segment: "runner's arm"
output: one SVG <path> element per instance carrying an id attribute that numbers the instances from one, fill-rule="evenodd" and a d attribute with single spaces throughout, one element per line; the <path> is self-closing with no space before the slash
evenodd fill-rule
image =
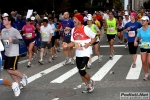
<path id="1" fill-rule="evenodd" d="M 11 43 L 15 44 L 19 44 L 23 42 L 23 39 L 13 39 L 13 42 Z"/>
<path id="2" fill-rule="evenodd" d="M 68 42 L 68 47 L 74 47 L 75 45 L 75 43 L 74 42 L 70 42 L 69 44 Z"/>

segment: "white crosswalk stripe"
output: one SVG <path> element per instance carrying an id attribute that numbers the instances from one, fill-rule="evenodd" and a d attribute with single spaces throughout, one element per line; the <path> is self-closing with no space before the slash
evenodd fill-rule
<path id="1" fill-rule="evenodd" d="M 63 83 L 64 81 L 72 76 L 78 72 L 78 71 L 77 67 L 76 67 L 72 69 L 61 76 L 50 82 L 51 83 Z M 92 58 L 92 62 L 96 61 L 98 58 L 97 56 L 96 56 Z"/>
<path id="2" fill-rule="evenodd" d="M 114 65 L 122 56 L 123 55 L 115 55 L 113 58 L 113 60 L 110 60 L 101 68 L 100 69 L 92 78 L 94 81 L 101 81 L 103 78 L 109 71 Z"/>
<path id="3" fill-rule="evenodd" d="M 115 55 L 113 58 L 113 60 L 109 60 L 105 63 L 104 64 L 101 68 L 99 68 L 96 70 L 91 78 L 95 81 L 101 81 L 108 73 L 114 66 L 115 68 L 115 64 L 120 63 L 122 60 L 124 63 L 123 55 Z M 140 55 L 138 55 L 137 58 L 136 64 L 136 68 L 132 68 L 132 65 L 131 68 L 130 66 L 128 63 L 129 69 L 130 70 L 126 70 L 128 71 L 124 73 L 127 73 L 125 77 L 124 78 L 124 79 L 129 80 L 135 80 L 139 79 L 139 77 L 141 73 L 142 68 L 142 64 Z M 63 72 L 63 74 L 53 78 L 53 80 L 50 80 L 50 83 L 63 83 L 78 73 L 78 71 L 77 67 L 75 67 L 65 72 Z M 32 76 L 28 78 L 28 81 L 29 83 L 41 77 L 45 77 L 43 75 L 49 74 L 53 71 L 57 71 L 57 69 L 61 68 L 63 65 L 64 61 L 62 62 L 60 62 L 60 63 L 53 66 Z M 97 55 L 96 57 L 95 55 L 92 59 L 92 63 L 96 63 L 96 62 L 98 59 Z M 95 68 L 93 67 L 92 67 L 91 71 Z"/>
<path id="4" fill-rule="evenodd" d="M 137 55 L 136 66 L 135 68 L 132 68 L 132 64 L 131 67 L 127 75 L 126 79 L 132 80 L 136 80 L 139 79 L 140 74 L 142 67 L 141 56 L 139 55 Z"/>

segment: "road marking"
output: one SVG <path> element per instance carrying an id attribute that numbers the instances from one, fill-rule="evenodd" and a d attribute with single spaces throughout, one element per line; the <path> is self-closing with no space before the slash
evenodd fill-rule
<path id="1" fill-rule="evenodd" d="M 115 47 L 124 47 L 126 45 L 112 45 Z M 100 47 L 111 47 L 108 45 L 100 45 Z"/>
<path id="2" fill-rule="evenodd" d="M 139 79 L 139 78 L 141 71 L 142 67 L 141 56 L 139 55 L 137 55 L 136 66 L 135 68 L 132 68 L 132 64 L 126 78 L 127 79 L 131 80 L 135 80 Z"/>
<path id="3" fill-rule="evenodd" d="M 53 98 L 55 99 L 51 99 L 54 100 L 59 100 L 59 98 Z"/>
<path id="4" fill-rule="evenodd" d="M 113 60 L 109 60 L 101 69 L 100 67 L 100 71 L 99 69 L 96 74 L 92 76 L 91 80 L 92 79 L 95 81 L 101 81 L 103 78 L 115 64 L 122 56 L 123 55 L 115 55 L 113 58 Z"/>
<path id="5" fill-rule="evenodd" d="M 124 47 L 126 45 L 112 45 L 115 47 Z M 100 47 L 111 47 L 108 45 L 100 45 Z"/>
<path id="6" fill-rule="evenodd" d="M 60 63 L 50 67 L 50 68 L 47 69 L 36 74 L 28 78 L 28 83 L 30 83 L 35 80 L 53 71 L 57 69 L 62 67 L 63 65 L 64 67 L 63 63 L 64 65 L 65 61 L 64 61 L 60 62 Z M 70 59 L 69 62 L 67 63 L 70 63 Z M 75 59 L 75 58 L 74 57 L 74 59 Z"/>
<path id="7" fill-rule="evenodd" d="M 78 71 L 77 67 L 76 67 L 72 69 L 59 77 L 49 83 L 62 83 L 66 80 L 70 78 L 72 76 L 78 72 Z M 98 56 L 94 56 L 92 59 L 92 62 L 96 61 L 98 58 Z"/>
<path id="8" fill-rule="evenodd" d="M 28 62 L 28 59 L 20 61 L 19 60 L 18 64 L 22 64 Z"/>

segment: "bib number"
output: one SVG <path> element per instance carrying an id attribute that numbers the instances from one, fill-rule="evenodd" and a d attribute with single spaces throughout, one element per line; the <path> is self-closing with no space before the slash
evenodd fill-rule
<path id="1" fill-rule="evenodd" d="M 26 33 L 26 38 L 32 38 L 32 33 Z"/>
<path id="2" fill-rule="evenodd" d="M 70 35 L 70 31 L 69 30 L 65 30 L 67 31 L 64 31 L 65 35 L 66 36 Z"/>
<path id="3" fill-rule="evenodd" d="M 45 32 L 46 33 L 42 33 L 42 37 L 45 38 L 47 37 L 47 33 Z"/>
<path id="4" fill-rule="evenodd" d="M 129 37 L 135 37 L 135 31 L 129 31 L 128 34 Z"/>
<path id="5" fill-rule="evenodd" d="M 9 48 L 9 40 L 3 40 L 5 48 Z"/>
<path id="6" fill-rule="evenodd" d="M 150 48 L 150 42 L 144 42 L 140 45 L 142 45 L 142 47 L 146 48 Z"/>
<path id="7" fill-rule="evenodd" d="M 116 30 L 113 28 L 108 28 L 108 30 L 111 34 L 112 33 Z"/>

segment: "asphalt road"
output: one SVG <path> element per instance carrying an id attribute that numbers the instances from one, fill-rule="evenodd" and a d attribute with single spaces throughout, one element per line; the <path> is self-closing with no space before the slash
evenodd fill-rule
<path id="1" fill-rule="evenodd" d="M 38 64 L 39 56 L 37 61 L 32 61 L 32 66 L 31 68 L 27 68 L 27 57 L 21 57 L 19 61 L 19 71 L 27 75 L 29 83 L 25 88 L 21 90 L 21 92 L 20 96 L 16 98 L 13 93 L 10 87 L 2 86 L 1 85 L 0 94 L 0 100 L 120 100 L 120 93 L 123 92 L 150 92 L 150 86 L 149 81 L 143 81 L 144 73 L 142 68 L 141 65 L 140 55 L 138 55 L 137 63 L 137 67 L 133 69 L 132 67 L 131 69 L 132 60 L 131 56 L 128 51 L 128 49 L 125 49 L 123 44 L 119 44 L 118 40 L 116 37 L 115 44 L 115 55 L 113 60 L 109 60 L 109 48 L 108 44 L 105 33 L 102 37 L 100 45 L 100 54 L 103 55 L 103 59 L 101 63 L 98 63 L 98 57 L 94 55 L 92 59 L 93 61 L 91 69 L 87 69 L 87 71 L 90 75 L 96 82 L 95 86 L 95 90 L 91 93 L 82 93 L 82 90 L 84 90 L 84 85 L 78 73 L 78 70 L 76 69 L 76 65 L 71 65 L 70 63 L 64 66 L 63 64 L 65 59 L 62 50 L 58 54 L 58 58 L 51 63 L 48 63 L 47 59 L 48 61 L 49 56 L 44 57 L 44 61 L 45 63 L 44 65 L 40 65 Z M 2 78 L 6 78 L 12 81 L 12 80 L 5 70 L 3 70 L 1 76 Z M 110 74 L 110 70 L 114 72 L 114 74 Z M 139 100 L 137 99 L 133 99 L 133 98 L 129 100 Z M 147 99 L 140 99 L 143 100 L 149 100 Z M 138 54 L 140 54 L 138 48 Z"/>

